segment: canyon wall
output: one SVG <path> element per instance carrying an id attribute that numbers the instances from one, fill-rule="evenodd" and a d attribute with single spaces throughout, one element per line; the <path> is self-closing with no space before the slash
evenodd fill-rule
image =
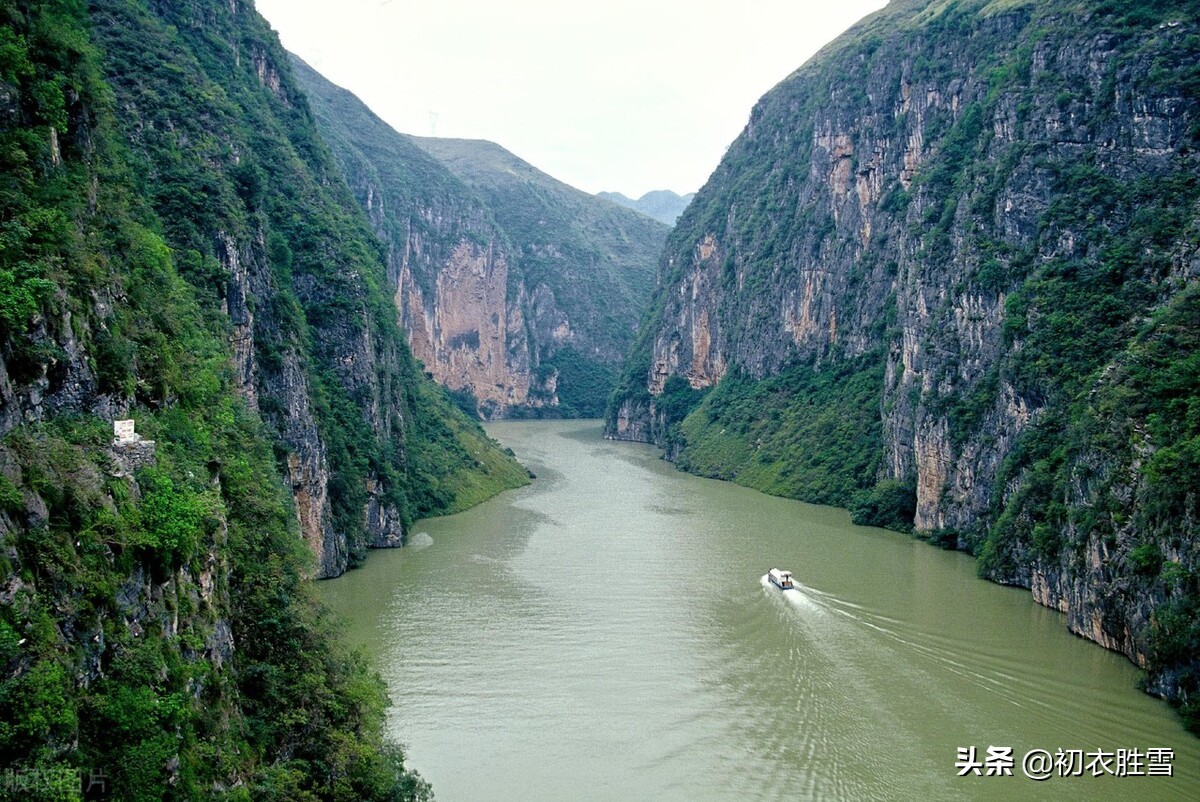
<path id="1" fill-rule="evenodd" d="M 388 274 L 400 325 L 407 333 L 413 353 L 433 378 L 456 394 L 461 405 L 484 418 L 600 415 L 623 356 L 634 337 L 652 287 L 655 262 L 668 229 L 665 225 L 562 184 L 491 142 L 411 138 L 392 129 L 349 92 L 333 85 L 294 56 L 295 72 L 311 98 L 318 125 L 377 235 L 388 245 Z"/>
<path id="2" fill-rule="evenodd" d="M 312 592 L 313 577 L 335 577 L 364 557 L 369 547 L 399 545 L 417 517 L 453 511 L 528 481 L 528 474 L 420 370 L 395 319 L 386 254 L 320 137 L 279 40 L 250 4 L 233 0 L 98 0 L 80 4 L 33 0 L 0 8 L 0 503 L 0 763 L 16 792 L 79 795 L 80 766 L 104 778 L 105 792 L 121 799 L 210 797 L 428 799 L 428 787 L 404 768 L 401 752 L 383 741 L 384 693 L 359 656 L 341 642 Z"/>
<path id="3" fill-rule="evenodd" d="M 1070 628 L 1152 669 L 1151 685 L 1190 707 L 1197 687 L 1185 678 L 1198 659 L 1187 618 L 1195 606 L 1197 549 L 1193 403 L 1197 292 L 1200 113 L 1195 87 L 1200 68 L 1195 5 L 1112 3 L 1082 9 L 1068 3 L 974 2 L 894 2 L 836 40 L 763 98 L 713 176 L 677 223 L 660 264 L 654 311 L 627 363 L 624 384 L 609 410 L 609 436 L 660 442 L 682 467 L 776 492 L 850 507 L 864 520 L 912 529 L 925 538 L 978 553 L 985 576 L 1031 588 L 1038 601 L 1065 611 Z"/>

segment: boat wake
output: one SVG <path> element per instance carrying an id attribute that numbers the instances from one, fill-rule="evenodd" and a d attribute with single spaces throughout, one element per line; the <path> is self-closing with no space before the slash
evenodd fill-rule
<path id="1" fill-rule="evenodd" d="M 942 669 L 958 676 L 1019 707 L 1027 706 L 1014 688 L 1019 679 L 1000 668 L 984 669 L 973 668 L 972 663 L 955 654 L 956 647 L 962 648 L 949 639 L 913 629 L 903 621 L 871 610 L 861 605 L 797 583 L 795 589 L 779 591 L 764 574 L 761 580 L 762 587 L 799 609 L 834 616 L 833 620 L 841 620 L 849 623 L 862 634 L 870 633 L 899 648 L 919 655 L 924 659 L 940 665 Z M 844 649 L 850 642 L 842 638 L 839 642 Z"/>
<path id="2" fill-rule="evenodd" d="M 771 583 L 766 573 L 760 579 L 762 587 L 773 595 L 779 595 L 788 603 L 797 608 L 820 612 L 825 608 L 807 593 L 809 589 L 798 583 L 791 589 L 780 590 Z"/>

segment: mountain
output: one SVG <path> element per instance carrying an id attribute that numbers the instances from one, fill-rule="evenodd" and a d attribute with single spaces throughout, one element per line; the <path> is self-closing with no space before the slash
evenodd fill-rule
<path id="1" fill-rule="evenodd" d="M 249 4 L 232 0 L 94 0 L 89 3 L 30 0 L 0 8 L 0 536 L 0 766 L 13 776 L 51 777 L 67 799 L 81 769 L 101 775 L 112 798 L 424 799 L 427 789 L 383 740 L 383 685 L 341 641 L 314 598 L 311 577 L 341 574 L 372 546 L 399 545 L 414 518 L 462 508 L 527 480 L 527 473 L 419 369 L 396 322 L 384 252 L 320 136 L 275 35 Z"/>
<path id="2" fill-rule="evenodd" d="M 1148 688 L 1180 704 L 1191 726 L 1200 726 L 1200 494 L 1200 286 L 1200 154 L 1200 3 L 895 0 L 836 40 L 760 100 L 741 135 L 672 231 L 659 266 L 659 286 L 607 418 L 610 437 L 658 442 L 681 468 L 783 495 L 851 507 L 858 522 L 890 526 L 977 555 L 982 576 L 1031 589 L 1036 601 L 1063 611 L 1070 630 L 1123 653 L 1149 671 Z"/>
<path id="3" fill-rule="evenodd" d="M 294 71 L 311 100 L 317 123 L 377 235 L 387 244 L 388 283 L 415 355 L 438 382 L 455 392 L 463 406 L 486 418 L 533 416 L 600 416 L 649 298 L 656 262 L 667 228 L 561 184 L 492 142 L 416 139 L 396 132 L 350 93 L 332 84 L 294 56 Z"/>
<path id="4" fill-rule="evenodd" d="M 651 295 L 655 266 L 669 228 L 642 216 L 604 203 L 549 176 L 492 142 L 412 137 L 412 141 L 441 162 L 485 201 L 514 250 L 520 276 L 511 294 L 524 309 L 537 372 L 560 385 L 560 396 L 578 384 L 572 405 L 582 415 L 600 415 Z"/>
<path id="5" fill-rule="evenodd" d="M 669 190 L 654 190 L 646 193 L 636 200 L 631 199 L 619 192 L 599 192 L 596 196 L 635 210 L 668 225 L 674 225 L 683 211 L 695 196 L 695 192 L 681 196 Z"/>

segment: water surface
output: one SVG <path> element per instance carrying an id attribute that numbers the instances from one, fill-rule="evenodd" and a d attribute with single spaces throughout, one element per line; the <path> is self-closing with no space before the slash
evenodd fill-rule
<path id="1" fill-rule="evenodd" d="M 373 552 L 364 568 L 320 585 L 323 597 L 348 621 L 350 640 L 371 652 L 394 701 L 387 726 L 443 802 L 466 800 L 749 800 L 784 795 L 792 799 L 1200 799 L 1200 742 L 1185 732 L 1168 706 L 1136 690 L 1139 672 L 1122 657 L 1066 633 L 1062 615 L 1034 604 L 1028 593 L 976 579 L 973 560 L 888 531 L 853 526 L 846 511 L 809 505 L 677 472 L 650 447 L 601 440 L 599 422 L 492 423 L 488 430 L 537 474 L 538 480 L 462 514 L 420 522 L 405 549 Z M 1054 777 L 1039 783 L 1022 776 L 1020 760 L 1031 749 L 1116 751 L 1172 748 L 1172 776 Z M 981 761 L 990 745 L 1014 749 L 1013 776 L 956 777 L 957 749 L 974 746 Z M 801 590 L 782 594 L 761 580 L 770 566 L 793 570 Z"/>

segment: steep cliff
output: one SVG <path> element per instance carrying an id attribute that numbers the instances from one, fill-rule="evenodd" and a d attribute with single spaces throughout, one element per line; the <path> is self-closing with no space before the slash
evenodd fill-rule
<path id="1" fill-rule="evenodd" d="M 1200 267 L 1200 35 L 1197 3 L 895 0 L 822 51 L 758 102 L 743 133 L 674 229 L 662 258 L 654 304 L 609 413 L 609 436 L 660 442 L 681 467 L 787 495 L 852 507 L 860 521 L 913 529 L 930 540 L 976 552 L 986 577 L 1031 588 L 1037 600 L 1065 611 L 1071 630 L 1122 652 L 1151 671 L 1151 687 L 1197 713 L 1200 642 L 1197 621 L 1200 500 L 1196 288 Z"/>
<path id="2" fill-rule="evenodd" d="M 250 5 L 230 0 L 35 2 L 0 7 L 0 576 L 0 767 L 15 771 L 4 790 L 28 799 L 78 797 L 80 773 L 101 776 L 112 798 L 405 799 L 425 796 L 424 784 L 404 771 L 400 753 L 382 744 L 383 687 L 337 639 L 312 595 L 311 577 L 339 574 L 370 545 L 397 545 L 412 517 L 457 508 L 527 479 L 524 471 L 421 374 L 394 322 L 382 250 L 319 138 L 278 41 Z M 117 418 L 133 418 L 136 435 L 113 437 Z"/>
<path id="3" fill-rule="evenodd" d="M 650 293 L 655 261 L 667 233 L 666 227 L 566 187 L 491 143 L 416 139 L 396 132 L 347 91 L 333 85 L 298 59 L 294 59 L 297 77 L 312 100 L 315 117 L 357 199 L 387 247 L 388 275 L 401 326 L 407 331 L 413 353 L 437 380 L 485 418 L 533 415 L 600 415 Z"/>
<path id="4" fill-rule="evenodd" d="M 102 49 L 127 143 L 148 177 L 150 201 L 163 222 L 166 245 L 183 256 L 183 273 L 220 306 L 232 325 L 238 390 L 280 435 L 284 468 L 293 491 L 302 535 L 317 557 L 318 577 L 336 576 L 364 557 L 367 546 L 399 545 L 407 522 L 418 516 L 456 510 L 473 499 L 456 499 L 456 487 L 490 482 L 494 491 L 522 482 L 519 471 L 421 377 L 394 322 L 383 254 L 315 127 L 304 95 L 292 80 L 290 62 L 265 22 L 246 6 L 197 3 L 151 3 L 147 15 L 128 2 L 96 9 L 94 34 Z"/>

